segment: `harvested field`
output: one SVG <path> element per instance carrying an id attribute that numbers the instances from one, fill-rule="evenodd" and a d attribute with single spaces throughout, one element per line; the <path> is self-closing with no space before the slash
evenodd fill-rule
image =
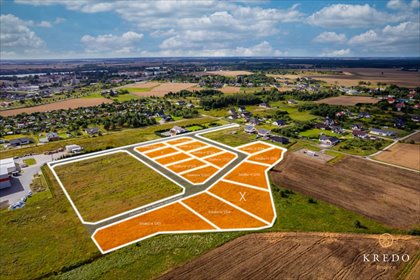
<path id="1" fill-rule="evenodd" d="M 210 195 L 206 193 L 200 193 L 202 194 L 185 199 L 183 202 L 201 215 L 217 226 L 222 229 L 252 228 L 263 227 L 267 225 L 260 221 L 240 211 L 233 207 Z"/>
<path id="2" fill-rule="evenodd" d="M 397 279 L 408 263 L 402 261 L 394 262 L 364 262 L 363 254 L 368 253 L 371 260 L 373 252 L 382 255 L 397 252 L 400 256 L 407 253 L 410 257 L 410 261 L 414 260 L 420 249 L 420 237 L 394 236 L 395 241 L 390 248 L 382 248 L 378 243 L 378 235 L 343 234 L 329 233 L 266 233 L 264 234 L 252 234 L 241 237 L 207 253 L 183 266 L 175 269 L 164 275 L 158 279 L 360 279 L 362 274 L 364 279 Z"/>
<path id="3" fill-rule="evenodd" d="M 416 144 L 409 144 L 397 143 L 390 148 L 381 152 L 381 153 L 373 158 L 377 160 L 409 168 L 420 171 L 420 145 Z"/>
<path id="4" fill-rule="evenodd" d="M 417 132 L 417 133 L 405 139 L 404 142 L 414 141 L 416 143 L 414 144 L 419 144 L 420 142 L 420 132 Z"/>
<path id="5" fill-rule="evenodd" d="M 161 232 L 191 230 L 214 230 L 214 227 L 213 227 L 179 203 L 175 203 L 136 217 L 99 230 L 95 234 L 93 237 L 97 242 L 104 252 L 134 241 L 147 236 Z"/>
<path id="6" fill-rule="evenodd" d="M 407 229 L 418 226 L 420 222 L 420 185 L 418 184 L 420 177 L 418 173 L 408 171 L 353 157 L 346 157 L 332 166 L 310 158 L 302 154 L 288 153 L 283 161 L 272 169 L 270 175 L 272 182 L 279 186 L 308 195 L 321 200 L 331 203 L 373 219 L 390 226 Z"/>
<path id="7" fill-rule="evenodd" d="M 114 101 L 104 98 L 77 98 L 75 99 L 71 99 L 48 104 L 31 107 L 17 109 L 0 111 L 0 116 L 4 117 L 17 115 L 22 113 L 26 113 L 28 114 L 38 112 L 46 112 L 55 110 L 66 109 L 72 109 L 82 107 L 87 107 L 99 105 L 103 103 L 111 103 Z"/>
<path id="8" fill-rule="evenodd" d="M 373 104 L 379 102 L 379 99 L 373 98 L 374 97 L 360 96 L 339 96 L 335 97 L 332 97 L 315 101 L 315 103 L 323 104 L 336 105 L 352 106 L 357 104 L 360 103 L 364 103 Z"/>
<path id="9" fill-rule="evenodd" d="M 254 73 L 247 71 L 229 71 L 225 70 L 227 71 L 209 71 L 204 73 L 208 74 L 217 75 L 231 77 L 235 77 L 241 75 L 249 75 Z"/>
<path id="10" fill-rule="evenodd" d="M 94 222 L 153 202 L 176 194 L 181 192 L 182 188 L 152 170 L 141 162 L 124 152 L 115 153 L 92 158 L 57 166 L 54 169 L 78 210 L 85 221 Z"/>
<path id="11" fill-rule="evenodd" d="M 224 199 L 261 218 L 270 223 L 274 219 L 274 214 L 270 194 L 268 191 L 254 189 L 238 185 L 223 181 L 219 181 L 208 191 Z"/>
<path id="12" fill-rule="evenodd" d="M 149 83 L 141 83 L 125 85 L 125 86 L 120 88 L 129 88 L 131 93 L 135 95 L 140 97 L 151 96 L 163 96 L 168 93 L 171 92 L 175 93 L 176 92 L 194 87 L 197 84 L 191 83 L 159 83 L 151 82 Z M 139 90 L 137 93 L 134 88 L 138 88 Z"/>
<path id="13" fill-rule="evenodd" d="M 346 86 L 354 86 L 358 85 L 359 81 L 371 82 L 372 85 L 375 85 L 379 82 L 390 84 L 395 84 L 399 86 L 410 87 L 415 87 L 420 86 L 420 72 L 414 72 L 402 71 L 398 69 L 389 69 L 367 68 L 338 68 L 332 70 L 344 71 L 347 75 L 309 75 L 307 76 L 318 80 L 322 80 L 332 85 L 336 84 Z"/>
<path id="14" fill-rule="evenodd" d="M 248 162 L 243 162 L 237 166 L 234 170 L 224 177 L 225 179 L 253 186 L 262 188 L 267 189 L 267 182 L 266 178 L 265 171 L 268 167 L 257 164 L 255 164 Z"/>

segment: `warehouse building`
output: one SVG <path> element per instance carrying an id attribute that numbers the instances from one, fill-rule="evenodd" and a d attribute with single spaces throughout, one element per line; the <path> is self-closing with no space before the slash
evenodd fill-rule
<path id="1" fill-rule="evenodd" d="M 0 189 L 11 187 L 11 182 L 10 178 L 13 173 L 21 171 L 20 170 L 20 168 L 18 164 L 16 164 L 13 158 L 8 158 L 6 159 L 0 160 Z"/>

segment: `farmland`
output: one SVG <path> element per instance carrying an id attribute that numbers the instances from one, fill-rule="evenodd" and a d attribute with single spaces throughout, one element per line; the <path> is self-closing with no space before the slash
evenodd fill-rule
<path id="1" fill-rule="evenodd" d="M 265 234 L 254 234 L 241 237 L 218 248 L 181 267 L 175 269 L 158 279 L 197 279 L 204 275 L 212 279 L 339 279 L 356 279 L 362 275 L 364 279 L 396 279 L 408 264 L 402 261 L 395 263 L 383 263 L 375 265 L 363 261 L 363 253 L 372 251 L 379 254 L 388 253 L 389 249 L 380 247 L 377 235 L 361 235 L 326 233 L 269 233 Z M 414 262 L 416 261 L 414 257 L 420 249 L 419 237 L 409 237 L 397 236 L 391 250 L 413 256 Z"/>
<path id="2" fill-rule="evenodd" d="M 130 210 L 173 195 L 182 192 L 181 188 L 152 170 L 131 156 L 122 152 L 102 156 L 88 159 L 55 167 L 55 171 L 84 219 L 88 221 L 93 222 Z"/>
<path id="3" fill-rule="evenodd" d="M 147 83 L 142 83 L 130 84 L 119 88 L 122 89 L 127 89 L 130 93 L 140 97 L 149 96 L 157 96 L 161 97 L 170 92 L 176 92 L 194 87 L 197 84 L 191 83 L 169 83 L 149 82 Z"/>
<path id="4" fill-rule="evenodd" d="M 225 70 L 223 71 L 212 71 L 204 72 L 207 74 L 218 75 L 231 77 L 235 77 L 241 75 L 248 75 L 252 74 L 252 72 L 246 71 L 231 71 Z"/>
<path id="5" fill-rule="evenodd" d="M 316 101 L 315 103 L 322 104 L 336 105 L 353 106 L 359 103 L 372 104 L 379 102 L 379 100 L 375 98 L 364 96 L 339 96 L 337 97 L 332 97 Z"/>
<path id="6" fill-rule="evenodd" d="M 274 183 L 286 188 L 303 193 L 339 206 L 391 226 L 408 229 L 420 225 L 420 212 L 418 198 L 420 194 L 420 188 L 418 184 L 418 174 L 413 172 L 401 170 L 387 166 L 352 157 L 346 157 L 332 166 L 318 161 L 304 155 L 294 153 L 286 155 L 286 159 L 274 168 L 271 174 L 271 178 Z"/>
<path id="7" fill-rule="evenodd" d="M 420 145 L 416 144 L 411 144 L 397 143 L 390 148 L 385 150 L 378 155 L 374 157 L 374 159 L 385 162 L 413 169 L 420 171 Z"/>
<path id="8" fill-rule="evenodd" d="M 27 113 L 28 114 L 36 112 L 44 112 L 63 109 L 72 109 L 82 107 L 88 107 L 98 105 L 104 103 L 111 103 L 112 101 L 105 98 L 100 97 L 96 98 L 82 98 L 70 99 L 49 104 L 42 105 L 24 108 L 18 109 L 0 111 L 0 116 L 12 116 L 23 113 Z"/>

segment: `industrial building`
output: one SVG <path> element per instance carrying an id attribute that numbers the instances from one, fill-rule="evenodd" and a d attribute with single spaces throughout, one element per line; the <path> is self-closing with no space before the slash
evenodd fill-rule
<path id="1" fill-rule="evenodd" d="M 13 173 L 21 171 L 19 165 L 15 162 L 13 158 L 8 158 L 6 159 L 0 160 L 0 189 L 11 187 L 11 182 L 10 178 Z"/>

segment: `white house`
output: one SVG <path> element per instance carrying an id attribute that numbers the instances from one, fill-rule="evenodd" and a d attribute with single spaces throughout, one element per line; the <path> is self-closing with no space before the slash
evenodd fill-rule
<path id="1" fill-rule="evenodd" d="M 79 153 L 84 149 L 80 146 L 75 144 L 70 144 L 72 145 L 67 145 L 65 146 L 65 150 L 69 153 Z"/>
<path id="2" fill-rule="evenodd" d="M 5 158 L 7 159 L 0 160 L 0 189 L 11 187 L 11 184 L 10 175 L 15 172 L 20 171 L 20 168 L 18 164 L 16 164 L 13 158 Z"/>

